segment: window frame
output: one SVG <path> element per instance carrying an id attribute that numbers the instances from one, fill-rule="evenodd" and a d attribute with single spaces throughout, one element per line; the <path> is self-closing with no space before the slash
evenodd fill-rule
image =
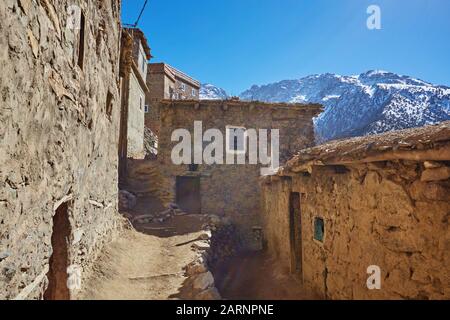
<path id="1" fill-rule="evenodd" d="M 247 150 L 247 132 L 246 128 L 242 126 L 228 125 L 226 127 L 226 137 L 225 141 L 226 145 L 226 153 L 229 154 L 236 154 L 234 155 L 242 154 L 246 154 Z M 243 150 L 230 149 L 230 129 L 241 129 L 244 131 L 243 140 Z"/>
<path id="2" fill-rule="evenodd" d="M 313 241 L 317 243 L 318 244 L 323 246 L 325 241 L 326 236 L 325 229 L 325 218 L 321 216 L 315 215 L 312 222 L 313 234 Z M 316 221 L 319 221 L 317 220 L 321 220 L 323 229 L 322 232 L 322 240 L 316 239 Z"/>

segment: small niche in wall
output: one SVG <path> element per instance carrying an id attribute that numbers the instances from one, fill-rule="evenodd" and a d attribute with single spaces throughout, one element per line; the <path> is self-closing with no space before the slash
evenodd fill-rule
<path id="1" fill-rule="evenodd" d="M 318 241 L 323 242 L 324 236 L 324 222 L 323 218 L 319 217 L 315 217 L 314 220 L 314 239 Z"/>
<path id="2" fill-rule="evenodd" d="M 86 24 L 84 13 L 81 11 L 79 31 L 78 53 L 78 59 L 77 63 L 80 68 L 83 69 L 84 64 L 85 44 L 85 22 Z"/>
<path id="3" fill-rule="evenodd" d="M 301 174 L 300 172 L 301 176 L 309 178 L 310 176 L 311 178 L 311 174 L 308 172 L 301 172 Z"/>
<path id="4" fill-rule="evenodd" d="M 113 105 L 113 96 L 111 92 L 109 91 L 108 91 L 106 99 L 106 114 L 109 119 L 110 120 L 111 120 Z"/>
<path id="5" fill-rule="evenodd" d="M 192 172 L 198 171 L 198 164 L 189 164 L 188 166 L 188 170 Z"/>
<path id="6" fill-rule="evenodd" d="M 336 174 L 345 174 L 349 172 L 350 171 L 346 166 L 340 165 L 336 165 L 332 167 L 334 168 L 333 169 Z"/>

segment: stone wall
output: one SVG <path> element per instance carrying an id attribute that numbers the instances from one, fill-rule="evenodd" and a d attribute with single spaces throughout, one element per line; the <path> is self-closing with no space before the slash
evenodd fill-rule
<path id="1" fill-rule="evenodd" d="M 197 171 L 189 171 L 189 165 L 176 165 L 172 163 L 171 157 L 172 147 L 178 142 L 171 142 L 172 131 L 179 128 L 184 128 L 193 133 L 194 121 L 203 121 L 203 132 L 211 128 L 217 128 L 225 135 L 225 126 L 230 125 L 258 129 L 280 129 L 280 152 L 282 160 L 288 158 L 295 150 L 311 145 L 314 140 L 312 116 L 318 112 L 320 108 L 310 107 L 284 107 L 267 104 L 240 102 L 202 101 L 175 101 L 171 103 L 164 102 L 160 104 L 161 125 L 157 160 L 161 167 L 162 174 L 168 178 L 174 201 L 176 196 L 175 189 L 176 176 L 196 176 L 200 178 L 201 213 L 229 216 L 237 226 L 242 236 L 250 236 L 251 227 L 259 224 L 260 198 L 260 187 L 258 181 L 260 174 L 260 165 L 246 164 L 242 165 L 230 164 L 198 165 Z"/>
<path id="2" fill-rule="evenodd" d="M 0 7 L 0 93 L 0 299 L 34 299 L 42 297 L 48 282 L 49 259 L 52 253 L 52 217 L 63 202 L 68 204 L 68 218 L 70 222 L 68 254 L 68 264 L 82 269 L 81 277 L 105 242 L 114 235 L 119 225 L 120 217 L 117 211 L 117 154 L 119 115 L 119 81 L 118 72 L 120 25 L 120 1 L 62 1 L 2 0 Z M 80 29 L 70 28 L 69 5 L 80 5 L 85 18 L 84 41 L 80 41 Z"/>
<path id="3" fill-rule="evenodd" d="M 173 200 L 173 192 L 170 187 L 170 183 L 167 177 L 163 176 L 158 162 L 153 160 L 139 159 L 128 159 L 127 164 L 127 183 L 126 188 L 135 194 L 140 197 L 149 197 L 147 196 L 156 197 L 166 208 Z"/>
<path id="4" fill-rule="evenodd" d="M 311 174 L 294 174 L 292 178 L 275 176 L 263 183 L 264 231 L 268 250 L 279 258 L 285 269 L 290 269 L 289 222 L 289 192 L 300 192 L 300 197 L 302 244 L 302 275 L 305 286 L 327 298 L 336 299 L 446 299 L 450 298 L 450 273 L 448 267 L 450 260 L 450 233 L 449 228 L 450 194 L 449 168 L 443 163 L 422 163 L 411 161 L 381 162 L 350 165 L 346 167 L 314 166 Z M 381 289 L 369 290 L 366 285 L 368 276 L 367 267 L 377 265 L 381 270 Z M 324 218 L 324 242 L 313 239 L 315 217 Z M 435 167 L 433 174 L 425 166 Z"/>
<path id="5" fill-rule="evenodd" d="M 141 76 L 135 73 L 135 69 L 133 68 L 130 74 L 129 88 L 128 113 L 128 117 L 127 121 L 128 125 L 127 134 L 127 157 L 138 159 L 144 158 L 144 116 L 145 94 L 136 76 Z"/>

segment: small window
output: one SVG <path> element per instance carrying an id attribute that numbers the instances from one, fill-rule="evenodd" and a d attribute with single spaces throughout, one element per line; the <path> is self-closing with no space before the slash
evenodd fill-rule
<path id="1" fill-rule="evenodd" d="M 146 105 L 144 107 L 144 112 L 147 113 L 149 112 L 149 107 L 150 106 Z"/>
<path id="2" fill-rule="evenodd" d="M 142 110 L 143 101 L 142 97 L 138 98 L 140 99 L 139 104 L 139 109 Z"/>
<path id="3" fill-rule="evenodd" d="M 111 92 L 109 91 L 108 90 L 106 101 L 106 113 L 107 117 L 111 120 L 113 105 L 113 96 Z"/>
<path id="4" fill-rule="evenodd" d="M 198 171 L 198 164 L 189 164 L 188 167 L 189 171 L 193 172 Z"/>
<path id="5" fill-rule="evenodd" d="M 142 59 L 142 71 L 145 75 L 146 71 L 146 58 L 143 54 Z"/>
<path id="6" fill-rule="evenodd" d="M 314 239 L 318 241 L 323 242 L 324 236 L 324 222 L 323 218 L 319 217 L 315 217 L 314 220 Z"/>
<path id="7" fill-rule="evenodd" d="M 192 96 L 196 96 L 196 90 L 194 89 L 192 89 Z"/>
<path id="8" fill-rule="evenodd" d="M 245 153 L 246 151 L 246 129 L 243 127 L 227 126 L 226 129 L 226 151 L 229 153 Z"/>
<path id="9" fill-rule="evenodd" d="M 180 87 L 183 92 L 186 90 L 186 85 L 183 83 L 182 82 Z"/>
<path id="10" fill-rule="evenodd" d="M 79 37 L 78 48 L 78 59 L 77 63 L 80 68 L 83 69 L 84 63 L 85 40 L 85 17 L 83 12 L 81 12 L 80 21 Z"/>

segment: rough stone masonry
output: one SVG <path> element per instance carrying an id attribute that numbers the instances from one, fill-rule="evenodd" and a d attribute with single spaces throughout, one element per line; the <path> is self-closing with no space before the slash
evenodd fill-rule
<path id="1" fill-rule="evenodd" d="M 54 279 L 61 265 L 53 267 L 49 263 L 57 261 L 58 257 L 52 257 L 52 251 L 68 255 L 68 265 L 74 270 L 81 270 L 81 277 L 106 240 L 114 234 L 120 217 L 117 211 L 117 153 L 119 116 L 119 75 L 120 1 L 2 0 L 0 4 L 0 102 L 0 299 L 30 299 L 43 297 L 50 278 Z M 67 252 L 54 247 L 62 238 L 59 232 L 66 234 L 69 244 Z M 70 225 L 54 225 L 67 219 Z M 54 217 L 56 210 L 62 214 L 58 220 Z M 67 293 L 72 297 L 77 294 L 75 289 Z"/>

